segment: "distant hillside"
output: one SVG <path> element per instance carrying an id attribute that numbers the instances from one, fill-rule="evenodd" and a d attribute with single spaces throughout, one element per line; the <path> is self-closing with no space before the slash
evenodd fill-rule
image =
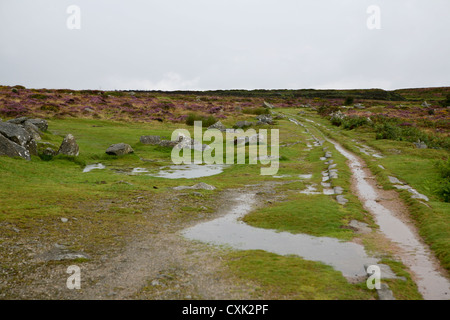
<path id="1" fill-rule="evenodd" d="M 178 94 L 204 96 L 225 96 L 248 97 L 257 97 L 288 98 L 311 98 L 334 99 L 344 99 L 349 96 L 350 96 L 356 99 L 371 100 L 400 101 L 405 101 L 406 99 L 401 95 L 395 92 L 378 89 L 363 89 L 343 90 L 325 89 L 321 90 L 311 89 L 301 89 L 295 90 L 281 89 L 269 90 L 259 89 L 257 90 L 222 90 L 200 91 L 155 91 L 167 94 Z M 144 91 L 147 92 L 155 92 L 153 91 Z M 138 92 L 145 92 L 143 91 L 135 91 Z"/>

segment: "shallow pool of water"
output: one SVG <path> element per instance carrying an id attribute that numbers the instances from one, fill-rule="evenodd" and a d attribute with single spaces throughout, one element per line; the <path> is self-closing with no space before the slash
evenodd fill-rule
<path id="1" fill-rule="evenodd" d="M 210 165 L 204 165 L 191 164 L 187 165 L 174 165 L 161 168 L 157 174 L 149 174 L 156 177 L 172 179 L 176 179 L 185 178 L 190 179 L 203 177 L 215 175 L 222 173 L 223 171 L 229 165 L 220 165 L 216 164 Z"/>
<path id="2" fill-rule="evenodd" d="M 287 232 L 279 232 L 275 230 L 256 228 L 246 224 L 238 219 L 250 212 L 255 201 L 255 194 L 243 194 L 236 199 L 236 205 L 224 216 L 211 221 L 205 222 L 184 230 L 182 233 L 186 238 L 216 245 L 221 245 L 240 250 L 263 250 L 282 255 L 297 255 L 307 260 L 322 262 L 342 272 L 345 277 L 350 278 L 361 277 L 366 275 L 364 264 L 376 264 L 378 260 L 366 255 L 363 246 L 352 242 L 344 242 L 334 238 L 324 237 L 316 237 L 304 234 L 294 234 Z"/>

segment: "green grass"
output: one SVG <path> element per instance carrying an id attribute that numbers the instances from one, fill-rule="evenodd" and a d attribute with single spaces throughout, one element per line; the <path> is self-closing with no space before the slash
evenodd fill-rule
<path id="1" fill-rule="evenodd" d="M 143 167 L 155 173 L 161 165 L 171 165 L 171 149 L 141 144 L 138 139 L 142 135 L 160 135 L 170 140 L 172 131 L 179 128 L 194 130 L 186 125 L 156 122 L 151 124 L 119 122 L 87 119 L 50 119 L 48 133 L 43 134 L 43 140 L 58 147 L 67 133 L 74 135 L 80 148 L 80 157 L 57 156 L 45 161 L 35 156 L 29 161 L 0 157 L 0 192 L 4 195 L 0 212 L 0 223 L 12 224 L 21 229 L 21 237 L 36 237 L 54 243 L 64 239 L 75 249 L 83 249 L 89 254 L 100 255 L 106 247 L 116 248 L 126 243 L 126 237 L 138 230 L 149 230 L 156 233 L 161 223 L 195 220 L 214 212 L 210 204 L 218 192 L 231 188 L 238 188 L 265 182 L 286 182 L 275 186 L 276 192 L 286 196 L 285 200 L 255 211 L 243 219 L 248 223 L 259 227 L 349 240 L 354 237 L 353 231 L 343 228 L 351 218 L 373 224 L 372 218 L 366 214 L 357 198 L 350 194 L 350 173 L 345 164 L 345 158 L 335 151 L 330 143 L 324 143 L 333 153 L 334 162 L 338 164 L 339 176 L 334 183 L 344 188 L 349 203 L 345 206 L 338 205 L 332 196 L 318 195 L 303 195 L 298 192 L 311 183 L 316 183 L 320 191 L 321 171 L 328 167 L 319 159 L 324 153 L 321 147 L 309 151 L 305 150 L 308 136 L 302 128 L 286 120 L 279 120 L 277 126 L 280 130 L 280 141 L 289 145 L 280 149 L 281 160 L 278 175 L 292 175 L 281 179 L 260 175 L 261 165 L 233 165 L 225 169 L 222 174 L 198 179 L 166 179 L 143 175 L 127 175 L 110 169 Z M 302 299 L 370 299 L 377 295 L 361 285 L 350 285 L 340 273 L 325 265 L 295 257 L 284 257 L 258 251 L 247 251 L 230 254 L 230 270 L 247 279 L 251 279 L 261 284 L 261 290 L 275 298 Z M 180 185 L 192 185 L 199 182 L 215 185 L 216 191 L 200 191 L 204 197 L 196 197 L 188 194 L 180 200 L 181 205 L 154 220 L 152 208 L 148 203 L 136 201 L 139 196 L 156 202 L 160 199 L 172 199 L 172 187 Z M 435 210 L 441 203 L 433 199 L 433 211 L 423 213 L 431 216 L 423 219 L 436 234 L 437 251 L 442 250 L 445 257 L 450 250 L 445 243 L 448 221 L 444 213 L 438 220 Z M 120 157 L 107 155 L 105 151 L 112 143 L 129 143 L 136 152 Z M 107 169 L 81 173 L 85 165 L 99 162 L 105 164 Z M 298 180 L 295 175 L 313 173 L 311 180 Z M 405 173 L 400 178 L 413 185 L 415 178 Z M 387 163 L 391 170 L 401 172 L 401 166 Z M 430 168 L 426 176 L 432 179 L 435 169 Z M 60 217 L 69 217 L 69 223 L 61 224 Z M 320 137 L 320 132 L 309 126 L 314 135 Z M 400 283 L 397 290 L 403 290 Z"/>

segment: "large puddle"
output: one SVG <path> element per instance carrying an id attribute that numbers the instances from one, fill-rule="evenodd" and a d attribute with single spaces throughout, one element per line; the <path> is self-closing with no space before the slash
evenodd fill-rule
<path id="1" fill-rule="evenodd" d="M 191 179 L 215 175 L 222 173 L 223 171 L 229 165 L 205 165 L 192 164 L 188 165 L 174 165 L 161 167 L 158 172 L 152 173 L 149 169 L 140 167 L 124 169 L 125 168 L 111 168 L 118 173 L 132 175 L 146 175 L 150 176 L 166 178 L 171 179 L 177 179 L 184 178 Z M 98 164 L 94 164 L 88 165 L 83 169 L 83 173 L 86 173 L 96 169 L 104 169 L 107 167 L 99 162 Z"/>
<path id="2" fill-rule="evenodd" d="M 350 168 L 356 181 L 356 187 L 360 194 L 360 199 L 368 210 L 373 214 L 380 229 L 386 236 L 401 247 L 404 251 L 402 258 L 404 264 L 407 265 L 416 276 L 416 282 L 421 293 L 425 299 L 450 299 L 450 282 L 438 271 L 434 257 L 427 246 L 421 242 L 418 236 L 411 230 L 409 226 L 395 216 L 393 212 L 386 208 L 378 202 L 379 196 L 377 192 L 366 180 L 367 176 L 363 169 L 360 161 L 352 154 L 335 142 L 329 140 L 342 155 L 348 159 Z"/>
<path id="3" fill-rule="evenodd" d="M 224 216 L 211 221 L 205 222 L 184 230 L 182 235 L 191 240 L 195 240 L 215 245 L 221 245 L 240 250 L 263 250 L 282 255 L 297 255 L 307 260 L 322 262 L 331 266 L 342 273 L 348 279 L 366 276 L 364 264 L 376 264 L 377 260 L 366 255 L 363 246 L 350 242 L 343 242 L 335 238 L 323 237 L 318 237 L 302 234 L 294 234 L 287 232 L 278 232 L 274 230 L 251 227 L 238 219 L 250 212 L 256 200 L 254 194 L 241 194 L 236 200 L 236 205 Z"/>
<path id="4" fill-rule="evenodd" d="M 222 173 L 226 165 L 202 165 L 192 164 L 188 165 L 175 165 L 161 168 L 158 174 L 149 174 L 156 177 L 160 177 L 164 178 L 173 179 L 185 178 L 190 179 L 203 177 L 215 175 Z"/>

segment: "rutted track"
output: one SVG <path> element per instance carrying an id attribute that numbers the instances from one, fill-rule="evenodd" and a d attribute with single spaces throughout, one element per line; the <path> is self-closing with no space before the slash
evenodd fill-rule
<path id="1" fill-rule="evenodd" d="M 405 207 L 395 192 L 391 193 L 397 196 L 388 203 L 383 196 L 383 191 L 379 190 L 374 184 L 374 176 L 366 166 L 363 160 L 347 150 L 333 140 L 326 139 L 335 146 L 336 150 L 348 159 L 348 164 L 352 174 L 352 187 L 361 202 L 364 206 L 375 218 L 376 223 L 380 226 L 380 231 L 401 249 L 398 256 L 405 265 L 409 267 L 418 286 L 419 290 L 425 299 L 450 299 L 450 283 L 448 279 L 441 270 L 439 263 L 429 248 L 420 237 L 417 231 L 407 215 L 404 214 Z M 309 119 L 305 119 L 313 125 L 317 130 L 321 132 L 321 130 L 315 122 Z M 301 122 L 294 120 L 296 122 L 305 127 Z M 397 205 L 392 205 L 392 201 L 397 202 Z"/>

